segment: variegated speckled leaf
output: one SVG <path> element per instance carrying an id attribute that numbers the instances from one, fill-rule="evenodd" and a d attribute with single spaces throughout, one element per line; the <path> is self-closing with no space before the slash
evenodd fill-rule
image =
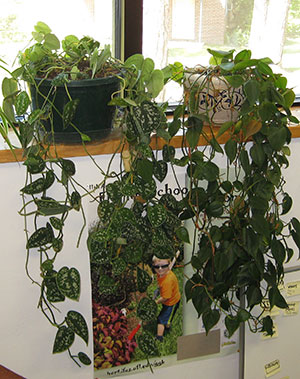
<path id="1" fill-rule="evenodd" d="M 60 302 L 65 300 L 65 296 L 59 291 L 56 281 L 56 279 L 53 275 L 53 277 L 48 277 L 46 276 L 44 280 L 44 282 L 46 289 L 46 296 L 48 301 L 53 302 Z"/>
<path id="2" fill-rule="evenodd" d="M 56 279 L 59 290 L 67 297 L 73 300 L 79 300 L 80 294 L 80 275 L 77 269 L 75 268 L 69 268 L 65 266 L 61 268 L 57 274 L 57 278 Z"/>
<path id="3" fill-rule="evenodd" d="M 104 200 L 100 202 L 97 209 L 98 216 L 103 224 L 105 224 L 110 221 L 110 219 L 115 209 L 115 207 L 113 203 L 112 203 L 108 200 Z"/>
<path id="4" fill-rule="evenodd" d="M 113 223 L 116 227 L 118 225 L 119 228 L 124 224 L 126 223 L 135 224 L 135 216 L 132 210 L 128 208 L 124 207 L 120 209 L 119 209 L 116 214 L 114 220 L 113 218 Z"/>
<path id="5" fill-rule="evenodd" d="M 90 359 L 85 353 L 81 352 L 79 352 L 78 355 L 78 357 L 81 363 L 83 363 L 85 365 L 89 365 L 91 364 L 91 360 Z"/>
<path id="6" fill-rule="evenodd" d="M 83 316 L 78 312 L 72 310 L 67 313 L 66 320 L 66 322 L 69 328 L 70 328 L 88 344 L 89 335 L 88 330 L 88 328 L 85 320 Z"/>
<path id="7" fill-rule="evenodd" d="M 160 161 L 156 161 L 153 167 L 153 175 L 161 182 L 164 180 L 167 174 L 168 170 L 168 166 L 166 162 L 162 160 L 158 160 Z"/>
<path id="8" fill-rule="evenodd" d="M 52 242 L 52 240 L 54 236 L 53 230 L 50 224 L 48 222 L 46 227 L 42 227 L 36 230 L 29 238 L 26 246 L 28 249 L 42 246 Z"/>
<path id="9" fill-rule="evenodd" d="M 110 237 L 109 232 L 108 234 L 108 229 L 100 229 L 98 230 L 92 234 L 92 239 L 100 243 L 107 241 Z"/>
<path id="10" fill-rule="evenodd" d="M 126 245 L 123 253 L 122 256 L 126 262 L 134 264 L 140 263 L 142 259 L 143 255 L 143 251 L 141 246 L 139 246 L 136 244 L 132 245 Z"/>
<path id="11" fill-rule="evenodd" d="M 166 218 L 166 210 L 163 205 L 159 204 L 155 204 L 154 206 L 148 206 L 147 211 L 147 215 L 150 222 L 153 227 L 158 227 L 163 224 Z"/>
<path id="12" fill-rule="evenodd" d="M 148 356 L 154 356 L 158 355 L 159 351 L 157 346 L 157 342 L 153 336 L 148 332 L 144 332 L 144 333 L 138 336 L 137 338 L 138 346 L 141 350 L 142 352 Z"/>
<path id="13" fill-rule="evenodd" d="M 150 321 L 156 318 L 157 309 L 157 305 L 155 301 L 147 297 L 143 297 L 138 304 L 137 311 L 137 316 L 143 321 Z"/>
<path id="14" fill-rule="evenodd" d="M 118 276 L 122 274 L 125 270 L 127 266 L 126 262 L 121 258 L 116 258 L 112 263 L 112 273 L 114 276 Z"/>
<path id="15" fill-rule="evenodd" d="M 138 267 L 137 268 L 137 288 L 139 292 L 145 292 L 150 284 L 151 284 L 152 280 L 149 274 L 144 270 Z"/>
<path id="16" fill-rule="evenodd" d="M 65 326 L 61 326 L 58 330 L 55 339 L 53 347 L 53 354 L 63 352 L 70 348 L 74 341 L 75 337 L 74 331 Z"/>
<path id="17" fill-rule="evenodd" d="M 116 292 L 117 286 L 113 278 L 112 278 L 107 275 L 101 275 L 98 282 L 98 289 L 101 294 L 112 294 Z"/>
<path id="18" fill-rule="evenodd" d="M 88 238 L 87 243 L 88 249 L 90 253 L 90 258 L 92 263 L 98 264 L 102 264 L 107 263 L 111 261 L 112 253 L 110 249 L 106 247 L 104 243 L 99 242 L 93 239 L 93 234 L 90 234 Z"/>

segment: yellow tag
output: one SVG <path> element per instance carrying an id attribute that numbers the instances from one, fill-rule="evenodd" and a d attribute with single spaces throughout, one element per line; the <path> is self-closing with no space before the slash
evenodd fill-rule
<path id="1" fill-rule="evenodd" d="M 295 302 L 289 301 L 286 303 L 288 304 L 288 308 L 285 308 L 283 312 L 284 312 L 284 316 L 293 316 L 298 314 L 299 312 L 299 301 L 293 301 Z"/>
<path id="2" fill-rule="evenodd" d="M 280 363 L 278 359 L 275 360 L 269 363 L 264 366 L 265 376 L 267 378 L 271 377 L 273 375 L 278 374 L 276 373 L 280 372 Z"/>
<path id="3" fill-rule="evenodd" d="M 287 296 L 291 296 L 298 295 L 300 294 L 300 281 L 296 281 L 294 282 L 290 282 L 285 285 L 285 289 L 287 294 Z"/>

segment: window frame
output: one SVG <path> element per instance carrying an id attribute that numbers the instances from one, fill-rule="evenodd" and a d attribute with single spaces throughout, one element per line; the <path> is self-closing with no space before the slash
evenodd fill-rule
<path id="1" fill-rule="evenodd" d="M 124 0 L 124 61 L 130 56 L 137 53 L 142 53 L 142 47 L 143 25 L 143 0 Z M 116 2 L 120 2 L 122 0 L 116 0 Z"/>

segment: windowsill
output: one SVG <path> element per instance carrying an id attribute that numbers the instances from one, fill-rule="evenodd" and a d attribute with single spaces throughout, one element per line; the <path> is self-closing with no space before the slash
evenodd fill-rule
<path id="1" fill-rule="evenodd" d="M 106 138 L 100 141 L 87 143 L 84 148 L 81 143 L 71 144 L 57 144 L 56 147 L 57 154 L 61 157 L 75 157 L 86 156 L 89 154 L 93 156 L 98 155 L 113 154 L 121 151 L 122 147 L 120 131 L 115 130 Z M 16 161 L 15 157 L 9 149 L 0 149 L 0 163 L 7 163 Z M 153 135 L 151 143 L 151 147 L 156 150 L 161 150 L 166 141 L 161 138 Z M 300 125 L 294 125 L 289 127 L 292 134 L 292 138 L 300 138 Z M 182 145 L 182 136 L 179 135 L 172 138 L 171 145 L 179 149 Z M 227 140 L 229 136 L 228 133 L 225 133 L 217 139 L 220 144 L 224 144 Z M 22 155 L 23 151 L 22 149 L 16 149 L 15 152 L 18 161 L 22 161 L 23 159 Z M 293 115 L 300 119 L 300 107 L 295 107 L 293 110 Z M 201 136 L 197 144 L 200 146 L 207 144 L 206 140 Z M 54 147 L 53 149 L 52 154 L 55 155 Z M 206 126 L 208 134 L 210 133 L 208 128 Z M 217 134 L 218 127 L 215 128 Z"/>

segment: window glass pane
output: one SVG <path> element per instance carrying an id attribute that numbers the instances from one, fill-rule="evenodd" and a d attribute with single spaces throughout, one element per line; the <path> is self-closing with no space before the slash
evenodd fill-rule
<path id="1" fill-rule="evenodd" d="M 283 73 L 288 79 L 289 86 L 295 88 L 295 92 L 300 95 L 300 0 L 163 0 L 144 0 L 143 54 L 154 59 L 157 67 L 163 67 L 167 64 L 178 61 L 189 67 L 199 64 L 207 65 L 210 57 L 206 48 L 225 50 L 233 49 L 239 51 L 245 48 L 251 49 L 253 58 L 270 57 L 274 63 L 274 71 Z M 175 101 L 181 98 L 181 89 L 172 84 L 165 92 L 163 100 Z"/>
<path id="2" fill-rule="evenodd" d="M 112 30 L 113 8 L 114 0 L 109 1 L 91 0 L 74 0 L 70 1 L 58 0 L 0 0 L 0 7 L 1 11 L 0 20 L 0 57 L 6 62 L 11 65 L 16 57 L 18 51 L 24 49 L 30 38 L 35 24 L 39 21 L 45 22 L 60 39 L 70 34 L 73 34 L 80 38 L 85 35 L 89 35 L 100 42 L 103 47 L 106 43 L 112 45 Z"/>
<path id="3" fill-rule="evenodd" d="M 195 40 L 196 36 L 195 19 L 195 0 L 172 0 L 172 16 L 171 21 L 172 23 L 171 28 L 172 26 L 171 33 L 172 39 L 191 40 Z M 186 23 L 184 28 L 181 28 L 182 24 L 182 16 L 185 12 L 189 14 L 189 23 Z"/>

